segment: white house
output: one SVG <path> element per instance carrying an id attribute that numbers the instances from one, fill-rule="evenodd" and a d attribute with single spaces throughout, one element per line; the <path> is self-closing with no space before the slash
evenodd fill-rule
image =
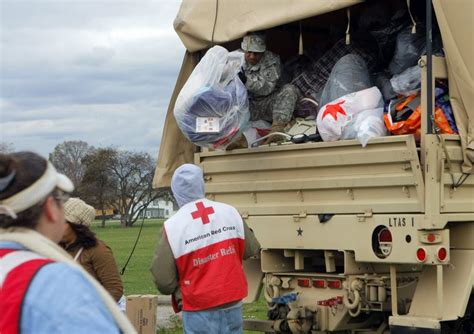
<path id="1" fill-rule="evenodd" d="M 144 214 L 146 218 L 168 218 L 174 214 L 175 213 L 172 201 L 168 201 L 160 199 L 156 199 L 158 200 L 154 200 L 140 216 L 143 217 L 143 213 Z"/>

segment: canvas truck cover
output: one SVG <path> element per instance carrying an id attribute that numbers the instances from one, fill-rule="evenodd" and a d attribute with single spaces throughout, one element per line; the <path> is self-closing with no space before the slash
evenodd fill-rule
<path id="1" fill-rule="evenodd" d="M 197 62 L 197 58 L 193 52 L 205 49 L 213 45 L 229 42 L 242 37 L 248 32 L 262 30 L 337 10 L 363 2 L 358 0 L 271 0 L 259 1 L 243 0 L 239 1 L 229 0 L 183 0 L 174 24 L 176 31 L 187 49 L 169 106 L 163 132 L 158 162 L 154 180 L 154 187 L 169 187 L 172 174 L 181 163 L 193 162 L 194 146 L 184 138 L 177 126 L 173 114 L 174 104 L 179 93 Z M 474 159 L 474 47 L 472 39 L 474 24 L 472 17 L 474 10 L 474 0 L 432 0 L 441 32 L 448 65 L 451 101 L 460 133 L 464 157 L 463 173 L 474 173 L 473 163 Z"/>
<path id="2" fill-rule="evenodd" d="M 199 1 L 189 0 L 184 0 L 174 23 L 175 29 L 188 51 L 192 52 L 204 49 L 214 44 L 225 43 L 243 37 L 247 32 L 261 30 L 333 11 L 359 3 L 364 1 L 358 0 L 265 0 L 261 1 L 249 0 L 203 0 Z"/>
<path id="3" fill-rule="evenodd" d="M 474 170 L 473 166 L 474 160 L 474 46 L 473 42 L 474 24 L 473 18 L 474 8 L 474 1 L 470 0 L 433 0 L 433 3 L 436 15 L 441 32 L 447 63 L 451 101 L 460 135 L 464 158 L 463 171 L 465 173 L 473 174 Z"/>

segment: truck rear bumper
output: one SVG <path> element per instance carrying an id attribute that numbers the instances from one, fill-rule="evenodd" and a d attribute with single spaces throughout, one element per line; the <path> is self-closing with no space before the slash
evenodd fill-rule
<path id="1" fill-rule="evenodd" d="M 405 334 L 409 333 L 426 334 L 441 334 L 441 326 L 440 321 L 432 318 L 417 317 L 403 316 L 389 316 L 390 334 Z"/>
<path id="2" fill-rule="evenodd" d="M 441 333 L 441 329 L 435 329 L 423 328 L 415 327 L 395 326 L 390 326 L 390 333 L 393 334 L 439 334 Z"/>

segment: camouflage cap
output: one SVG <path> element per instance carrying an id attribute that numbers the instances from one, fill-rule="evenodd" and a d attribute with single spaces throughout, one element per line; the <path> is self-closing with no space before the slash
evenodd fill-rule
<path id="1" fill-rule="evenodd" d="M 263 34 L 257 34 L 253 33 L 245 36 L 244 37 L 241 44 L 241 48 L 245 51 L 256 52 L 265 52 L 266 49 L 265 38 Z"/>

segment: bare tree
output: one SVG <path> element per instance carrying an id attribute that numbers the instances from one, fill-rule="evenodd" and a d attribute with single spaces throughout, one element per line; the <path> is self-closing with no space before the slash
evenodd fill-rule
<path id="1" fill-rule="evenodd" d="M 140 153 L 125 151 L 119 151 L 115 157 L 111 166 L 112 171 L 117 183 L 117 188 L 119 203 L 119 209 L 122 214 L 121 221 L 123 226 L 132 226 L 138 219 L 151 202 L 163 195 L 162 191 L 157 191 L 152 188 L 152 184 L 154 172 L 155 163 L 148 153 Z"/>
<path id="2" fill-rule="evenodd" d="M 117 153 L 115 149 L 111 148 L 100 148 L 88 154 L 82 159 L 85 170 L 78 191 L 81 197 L 87 202 L 102 212 L 102 227 L 105 227 L 106 211 L 112 208 L 117 209 L 117 185 L 115 177 L 111 172 L 111 166 L 114 158 Z"/>
<path id="3" fill-rule="evenodd" d="M 87 155 L 93 152 L 94 147 L 83 141 L 65 141 L 62 143 L 57 145 L 49 156 L 49 160 L 51 161 L 58 171 L 68 176 L 72 181 L 76 187 L 80 185 L 85 172 L 85 167 L 82 160 Z"/>
<path id="4" fill-rule="evenodd" d="M 101 148 L 88 155 L 84 159 L 84 163 L 86 167 L 85 173 L 79 190 L 84 199 L 94 205 L 105 215 L 106 210 L 112 208 L 121 215 L 121 224 L 125 227 L 132 226 L 151 203 L 156 199 L 165 195 L 165 191 L 157 191 L 152 188 L 152 182 L 154 173 L 155 163 L 149 154 L 126 151 L 120 151 L 113 148 Z"/>

